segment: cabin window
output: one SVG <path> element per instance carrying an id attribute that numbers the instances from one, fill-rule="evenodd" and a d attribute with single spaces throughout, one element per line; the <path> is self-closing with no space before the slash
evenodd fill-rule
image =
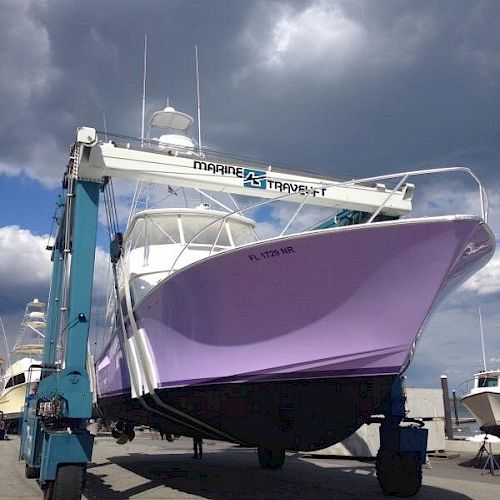
<path id="1" fill-rule="evenodd" d="M 235 246 L 239 246 L 248 243 L 255 242 L 257 239 L 254 231 L 252 226 L 248 224 L 245 224 L 233 221 L 230 221 L 230 230 L 233 242 Z"/>
<path id="2" fill-rule="evenodd" d="M 228 235 L 226 225 L 223 218 L 218 219 L 213 217 L 184 215 L 182 221 L 185 242 L 190 243 L 204 245 L 209 245 L 224 246 L 228 247 L 231 246 Z M 224 225 L 221 230 L 222 223 Z"/>
<path id="3" fill-rule="evenodd" d="M 156 273 L 152 273 L 142 276 L 138 276 L 133 278 L 130 283 L 130 287 L 132 304 L 134 305 L 140 301 L 147 293 L 163 279 L 167 276 L 167 272 L 160 272 Z"/>
<path id="4" fill-rule="evenodd" d="M 150 216 L 147 219 L 147 241 L 149 245 L 155 245 L 172 244 L 181 243 L 177 216 L 159 216 L 158 217 Z"/>
<path id="5" fill-rule="evenodd" d="M 478 387 L 482 388 L 487 387 L 497 387 L 498 385 L 498 378 L 496 377 L 482 377 L 478 379 Z"/>
<path id="6" fill-rule="evenodd" d="M 25 374 L 23 373 L 20 374 L 13 376 L 15 377 L 10 378 L 5 386 L 5 388 L 7 388 L 26 383 Z"/>
<path id="7" fill-rule="evenodd" d="M 131 231 L 127 237 L 127 241 L 125 245 L 126 251 L 128 252 L 136 248 L 144 246 L 144 241 L 145 235 L 144 228 L 145 224 L 144 223 L 144 219 L 140 218 L 135 223 Z"/>

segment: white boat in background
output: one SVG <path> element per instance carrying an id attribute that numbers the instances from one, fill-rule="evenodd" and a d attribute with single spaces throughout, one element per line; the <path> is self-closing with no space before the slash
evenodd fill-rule
<path id="1" fill-rule="evenodd" d="M 35 366 L 40 365 L 44 342 L 44 332 L 46 324 L 45 303 L 35 299 L 27 304 L 21 326 L 21 332 L 10 355 L 10 362 L 1 377 L 0 409 L 9 425 L 10 430 L 15 428 L 22 412 L 22 408 L 27 394 L 40 379 L 40 369 Z"/>
<path id="2" fill-rule="evenodd" d="M 475 374 L 472 381 L 473 385 L 466 395 L 462 397 L 461 402 L 476 418 L 482 431 L 495 436 L 500 437 L 500 369 L 479 372 Z"/>
<path id="3" fill-rule="evenodd" d="M 483 327 L 481 309 L 479 308 L 479 318 L 483 363 L 484 369 L 475 374 L 474 379 L 463 382 L 461 391 L 463 395 L 461 399 L 462 404 L 474 415 L 482 431 L 489 434 L 500 437 L 500 369 L 488 370 L 486 362 L 486 356 Z"/>

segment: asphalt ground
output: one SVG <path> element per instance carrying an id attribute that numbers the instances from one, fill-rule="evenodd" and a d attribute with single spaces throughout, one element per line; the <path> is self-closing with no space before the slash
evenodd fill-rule
<path id="1" fill-rule="evenodd" d="M 288 453 L 283 470 L 262 470 L 258 463 L 256 450 L 212 441 L 204 441 L 204 455 L 202 460 L 192 460 L 192 440 L 183 437 L 171 443 L 160 440 L 158 435 L 150 432 L 138 432 L 133 442 L 120 446 L 109 436 L 98 436 L 94 445 L 93 460 L 89 466 L 83 498 L 90 499 L 207 499 L 218 500 L 241 499 L 305 499 L 309 500 L 344 499 L 387 499 L 380 490 L 375 474 L 374 460 L 363 461 L 343 458 L 324 458 Z M 500 471 L 494 476 L 479 469 L 469 467 L 473 454 L 463 452 L 458 459 L 431 458 L 431 468 L 425 468 L 422 487 L 416 499 L 468 499 L 489 500 L 500 499 Z M 24 477 L 24 462 L 18 462 L 19 438 L 12 435 L 9 441 L 0 441 L 0 499 L 42 499 L 42 494 L 37 482 Z"/>

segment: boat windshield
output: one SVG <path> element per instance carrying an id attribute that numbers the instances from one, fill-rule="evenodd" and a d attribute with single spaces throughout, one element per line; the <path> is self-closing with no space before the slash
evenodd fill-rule
<path id="1" fill-rule="evenodd" d="M 236 216 L 225 217 L 224 213 L 215 213 L 208 211 L 194 210 L 182 212 L 145 212 L 138 215 L 126 237 L 125 250 L 133 302 L 137 303 L 151 288 L 155 286 L 171 272 L 182 268 L 214 253 L 218 253 L 257 240 L 251 220 Z"/>
<path id="2" fill-rule="evenodd" d="M 216 248 L 225 247 L 232 247 L 256 241 L 256 237 L 252 224 L 233 218 L 225 219 L 218 215 L 194 213 L 166 213 L 154 215 L 148 214 L 136 219 L 132 229 L 126 237 L 125 246 L 127 253 L 138 248 L 145 248 L 157 245 L 184 244 L 216 246 Z"/>
<path id="3" fill-rule="evenodd" d="M 213 245 L 227 247 L 232 246 L 230 242 L 227 226 L 223 220 L 217 221 L 218 217 L 202 215 L 184 215 L 182 219 L 183 234 L 185 243 L 191 243 L 197 245 Z"/>
<path id="4" fill-rule="evenodd" d="M 8 380 L 5 386 L 5 389 L 22 384 L 26 382 L 25 374 L 21 372 L 21 374 L 16 375 Z"/>
<path id="5" fill-rule="evenodd" d="M 479 388 L 492 387 L 498 387 L 498 378 L 496 377 L 482 377 L 478 378 L 478 386 Z"/>

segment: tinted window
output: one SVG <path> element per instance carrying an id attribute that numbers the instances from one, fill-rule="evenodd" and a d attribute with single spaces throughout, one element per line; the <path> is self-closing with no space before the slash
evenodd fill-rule
<path id="1" fill-rule="evenodd" d="M 494 377 L 483 377 L 478 379 L 478 387 L 497 387 L 498 385 L 498 378 Z"/>
<path id="2" fill-rule="evenodd" d="M 23 373 L 16 375 L 8 380 L 7 385 L 6 383 L 5 388 L 7 388 L 25 383 L 25 375 L 26 374 Z"/>

